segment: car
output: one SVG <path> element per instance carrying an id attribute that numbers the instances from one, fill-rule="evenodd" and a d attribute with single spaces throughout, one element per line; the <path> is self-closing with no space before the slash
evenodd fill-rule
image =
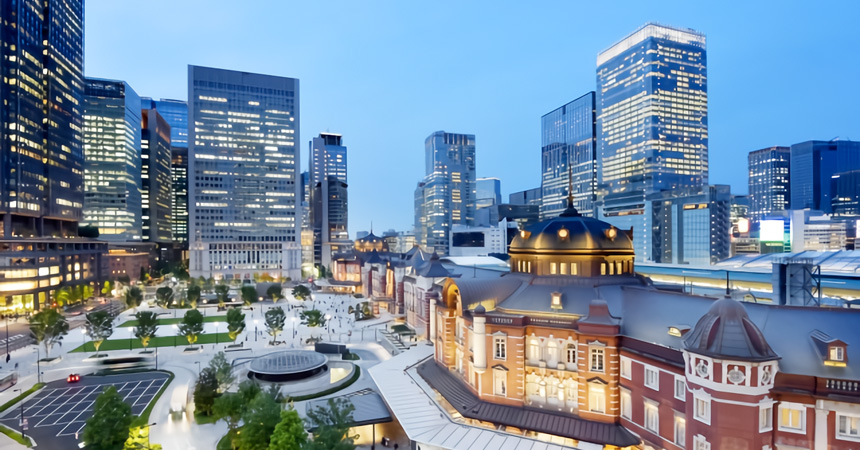
<path id="1" fill-rule="evenodd" d="M 80 375 L 76 374 L 70 374 L 67 378 L 67 382 L 70 383 L 74 383 L 80 381 Z"/>

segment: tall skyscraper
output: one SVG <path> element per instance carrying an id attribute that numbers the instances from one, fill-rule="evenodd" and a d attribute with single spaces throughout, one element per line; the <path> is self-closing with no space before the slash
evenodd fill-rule
<path id="1" fill-rule="evenodd" d="M 310 222 L 313 228 L 313 246 L 314 262 L 331 270 L 331 255 L 351 246 L 348 235 L 347 158 L 347 149 L 343 144 L 341 135 L 328 133 L 320 133 L 319 137 L 315 137 L 309 142 L 310 152 L 310 169 L 309 173 L 310 193 Z"/>
<path id="2" fill-rule="evenodd" d="M 3 218 L 2 237 L 30 236 L 75 235 L 78 221 L 82 218 L 83 195 L 82 183 L 83 171 L 82 123 L 83 111 L 83 1 L 0 0 L 2 19 L 0 26 L 0 71 L 2 75 L 0 86 L 0 130 L 0 212 Z"/>
<path id="3" fill-rule="evenodd" d="M 791 183 L 791 209 L 807 209 L 818 210 L 828 213 L 832 213 L 833 185 L 832 177 L 838 173 L 856 170 L 860 170 L 860 141 L 838 140 L 830 141 L 808 141 L 792 145 L 790 151 Z"/>
<path id="4" fill-rule="evenodd" d="M 476 209 L 485 208 L 495 205 L 501 204 L 501 194 L 500 179 L 493 177 L 485 177 L 476 179 Z"/>
<path id="5" fill-rule="evenodd" d="M 438 130 L 425 140 L 425 177 L 416 190 L 415 217 L 416 239 L 420 239 L 419 244 L 432 249 L 440 254 L 447 254 L 450 229 L 455 224 L 474 226 L 476 189 L 475 142 L 475 135 L 448 133 Z"/>
<path id="6" fill-rule="evenodd" d="M 171 199 L 171 231 L 173 239 L 182 249 L 187 250 L 188 242 L 188 111 L 187 102 L 183 101 L 166 99 L 156 100 L 149 98 L 143 98 L 143 109 L 151 109 L 155 107 L 170 127 L 171 165 L 172 192 Z"/>
<path id="7" fill-rule="evenodd" d="M 765 216 L 788 209 L 790 205 L 790 148 L 776 146 L 750 152 L 748 156 L 749 179 L 750 215 L 753 221 L 757 222 Z"/>
<path id="8" fill-rule="evenodd" d="M 171 133 L 170 127 L 166 121 L 155 108 L 143 108 L 142 113 L 141 143 L 142 213 L 143 237 L 144 241 L 157 242 L 162 249 L 173 243 L 172 230 L 172 212 Z"/>
<path id="9" fill-rule="evenodd" d="M 571 176 L 575 207 L 582 215 L 593 217 L 595 196 L 597 184 L 596 145 L 596 119 L 595 92 L 592 91 L 548 113 L 541 118 L 542 160 L 542 167 L 540 219 L 545 220 L 557 216 L 566 209 L 570 178 Z"/>
<path id="10" fill-rule="evenodd" d="M 651 253 L 651 260 L 658 263 L 705 265 L 713 264 L 730 256 L 731 246 L 730 234 L 732 198 L 729 185 L 714 185 L 704 190 L 693 188 L 686 190 L 662 191 L 649 196 L 651 219 L 653 225 L 653 247 Z"/>
<path id="11" fill-rule="evenodd" d="M 0 261 L 0 313 L 8 315 L 41 308 L 51 303 L 50 292 L 64 286 L 99 282 L 102 278 L 101 255 L 107 251 L 107 244 L 77 238 L 84 200 L 83 175 L 83 35 L 84 8 L 82 0 L 0 0 L 0 150 Z"/>
<path id="12" fill-rule="evenodd" d="M 85 190 L 84 217 L 80 224 L 99 228 L 99 239 L 118 242 L 139 241 L 142 237 L 141 126 L 141 100 L 135 91 L 124 81 L 87 78 L 85 82 L 84 113 L 84 184 Z"/>
<path id="13" fill-rule="evenodd" d="M 643 261 L 652 260 L 651 250 L 654 237 L 647 195 L 667 190 L 706 189 L 708 181 L 708 136 L 706 46 L 705 36 L 695 31 L 668 27 L 655 24 L 647 24 L 598 55 L 597 67 L 598 200 L 600 218 L 622 229 L 633 228 L 636 257 Z"/>
<path id="14" fill-rule="evenodd" d="M 189 66 L 189 155 L 189 211 L 190 275 L 223 279 L 251 279 L 254 275 L 266 273 L 274 277 L 285 276 L 300 277 L 301 254 L 300 243 L 301 223 L 299 127 L 299 79 L 195 66 Z"/>

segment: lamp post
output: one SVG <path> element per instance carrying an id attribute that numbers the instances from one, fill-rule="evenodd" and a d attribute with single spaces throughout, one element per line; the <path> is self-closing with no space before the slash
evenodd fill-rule
<path id="1" fill-rule="evenodd" d="M 216 334 L 216 346 L 219 342 L 218 341 L 218 332 L 219 322 L 216 321 L 215 323 L 216 331 L 215 336 Z"/>
<path id="2" fill-rule="evenodd" d="M 176 324 L 172 325 L 172 326 L 174 330 L 174 347 L 176 347 L 177 343 L 177 339 L 178 327 Z"/>
<path id="3" fill-rule="evenodd" d="M 291 319 L 291 328 L 293 341 L 295 338 L 297 333 L 296 324 L 297 319 L 294 315 Z"/>
<path id="4" fill-rule="evenodd" d="M 149 448 L 151 444 L 150 437 L 150 432 L 149 428 L 158 424 L 154 422 L 155 423 L 148 424 L 146 425 L 147 431 L 147 448 Z"/>
<path id="5" fill-rule="evenodd" d="M 9 339 L 8 320 L 9 322 L 8 315 L 5 320 L 6 336 L 6 360 L 7 364 L 10 361 L 11 357 L 9 351 Z"/>
<path id="6" fill-rule="evenodd" d="M 132 350 L 133 336 L 133 329 L 132 327 L 128 327 L 129 335 L 129 348 L 130 352 Z"/>
<path id="7" fill-rule="evenodd" d="M 24 403 L 23 398 L 20 404 L 21 404 L 20 411 L 20 428 L 22 439 L 26 439 L 26 437 L 24 431 Z M 23 389 L 16 389 L 12 392 L 19 392 L 23 393 Z"/>
<path id="8" fill-rule="evenodd" d="M 41 360 L 40 354 L 40 350 L 38 344 L 36 345 L 37 355 L 37 382 L 41 384 L 40 358 Z"/>
<path id="9" fill-rule="evenodd" d="M 261 318 L 263 315 L 263 307 L 262 300 L 263 302 L 263 297 L 259 297 L 260 309 Z"/>
<path id="10" fill-rule="evenodd" d="M 258 326 L 257 328 L 258 320 L 256 319 L 254 319 L 255 329 L 255 342 L 259 341 L 258 340 Z"/>
<path id="11" fill-rule="evenodd" d="M 195 361 L 196 365 L 197 363 L 198 369 L 198 378 L 200 375 L 201 370 L 200 367 L 200 361 Z"/>
<path id="12" fill-rule="evenodd" d="M 328 340 L 331 341 L 331 330 L 330 323 L 331 315 L 329 314 L 328 313 L 325 317 L 326 321 L 326 325 L 328 336 Z"/>
<path id="13" fill-rule="evenodd" d="M 82 339 L 82 343 L 84 351 L 85 353 L 85 349 L 87 330 L 84 328 L 81 329 Z M 7 340 L 8 342 L 8 339 Z"/>

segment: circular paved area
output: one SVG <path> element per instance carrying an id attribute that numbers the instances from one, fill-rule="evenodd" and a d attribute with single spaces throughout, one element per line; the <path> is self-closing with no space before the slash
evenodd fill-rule
<path id="1" fill-rule="evenodd" d="M 292 381 L 307 378 L 317 374 L 327 369 L 327 359 L 323 354 L 307 350 L 284 350 L 261 356 L 252 360 L 249 368 L 250 376 L 265 381 Z"/>

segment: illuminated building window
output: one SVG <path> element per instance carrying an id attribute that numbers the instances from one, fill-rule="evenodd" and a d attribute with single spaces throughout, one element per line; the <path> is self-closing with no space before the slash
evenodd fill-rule
<path id="1" fill-rule="evenodd" d="M 604 348 L 596 348 L 592 347 L 590 350 L 590 371 L 595 372 L 604 372 Z"/>

